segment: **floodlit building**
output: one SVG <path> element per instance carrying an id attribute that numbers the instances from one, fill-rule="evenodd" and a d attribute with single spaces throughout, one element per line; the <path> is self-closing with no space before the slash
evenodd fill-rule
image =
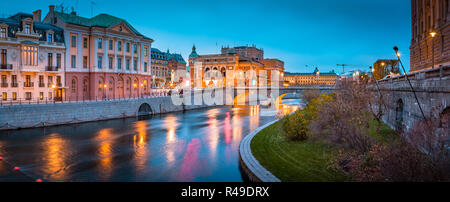
<path id="1" fill-rule="evenodd" d="M 324 73 L 319 71 L 317 67 L 316 67 L 313 73 L 293 73 L 285 72 L 284 76 L 284 80 L 288 82 L 289 86 L 331 86 L 335 85 L 337 80 L 338 76 L 333 70 L 330 72 Z"/>

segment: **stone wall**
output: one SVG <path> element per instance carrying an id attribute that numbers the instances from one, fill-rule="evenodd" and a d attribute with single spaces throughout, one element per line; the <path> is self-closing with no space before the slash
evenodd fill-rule
<path id="1" fill-rule="evenodd" d="M 411 128 L 414 124 L 416 122 L 423 119 L 419 106 L 404 74 L 398 77 L 378 81 L 381 92 L 385 98 L 387 110 L 384 112 L 383 121 L 388 124 L 392 128 L 397 128 L 400 119 L 404 120 L 400 123 L 408 129 Z M 448 66 L 414 73 L 408 75 L 424 113 L 427 118 L 434 112 L 442 113 L 446 108 L 450 107 L 450 67 Z M 401 102 L 403 105 L 403 110 L 401 110 Z"/>

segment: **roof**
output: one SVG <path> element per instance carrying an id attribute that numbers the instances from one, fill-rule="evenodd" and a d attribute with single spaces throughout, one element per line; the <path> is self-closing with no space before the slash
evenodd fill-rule
<path id="1" fill-rule="evenodd" d="M 337 74 L 333 71 L 335 70 L 333 70 L 329 72 L 320 72 L 317 67 L 316 67 L 314 71 L 315 72 L 309 73 L 295 73 L 285 72 L 284 76 L 290 76 L 301 75 L 308 76 L 308 75 L 315 76 L 319 71 L 319 75 L 322 76 L 337 76 Z"/>
<path id="2" fill-rule="evenodd" d="M 181 54 L 174 53 L 170 54 L 169 52 L 168 56 L 168 60 L 172 60 L 170 59 L 174 58 L 176 62 L 182 63 L 186 63 L 184 59 Z"/>
<path id="3" fill-rule="evenodd" d="M 108 14 L 100 14 L 92 18 L 87 18 L 75 15 L 76 14 L 70 14 L 66 13 L 58 12 L 55 11 L 55 15 L 66 23 L 71 24 L 89 27 L 98 27 L 107 28 L 122 22 L 123 23 L 131 29 L 136 35 L 141 36 L 146 39 L 152 40 L 152 39 L 145 36 L 138 31 L 130 24 L 125 20 Z"/>
<path id="4" fill-rule="evenodd" d="M 189 58 L 197 58 L 199 56 L 196 52 L 196 48 L 195 45 L 193 45 L 191 55 L 190 53 Z"/>

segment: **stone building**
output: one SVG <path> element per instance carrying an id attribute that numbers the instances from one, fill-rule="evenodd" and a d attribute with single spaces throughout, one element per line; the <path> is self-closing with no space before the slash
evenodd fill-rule
<path id="1" fill-rule="evenodd" d="M 378 59 L 373 65 L 373 75 L 376 80 L 382 79 L 387 75 L 391 73 L 398 74 L 400 73 L 399 67 L 399 63 L 397 59 Z"/>
<path id="2" fill-rule="evenodd" d="M 0 66 L 1 84 L 0 89 L 2 101 L 15 102 L 19 102 L 23 100 L 41 102 L 45 101 L 60 100 L 64 97 L 65 91 L 64 71 L 65 57 L 65 44 L 64 33 L 62 29 L 47 23 L 41 22 L 41 10 L 37 10 L 32 14 L 22 13 L 18 13 L 7 18 L 0 18 Z"/>
<path id="3" fill-rule="evenodd" d="M 267 75 L 272 72 L 276 73 L 278 69 L 278 81 L 282 82 L 284 67 L 284 62 L 277 59 L 264 59 L 264 55 L 262 50 L 255 47 L 242 46 L 231 48 L 222 48 L 220 54 L 199 55 L 196 51 L 196 47 L 194 45 L 191 53 L 189 56 L 189 62 L 191 82 L 191 86 L 197 86 L 195 87 L 204 86 L 202 87 L 209 86 L 219 87 L 228 86 L 238 86 L 242 85 L 249 86 L 255 86 L 259 85 L 260 75 L 266 77 L 268 81 L 267 85 L 272 83 L 268 80 L 272 78 Z M 197 78 L 202 78 L 196 80 L 195 63 L 202 64 L 199 72 L 197 72 Z M 248 74 L 249 70 L 253 70 L 256 74 L 252 79 Z M 227 81 L 227 73 L 233 73 L 233 75 L 229 75 L 236 79 Z M 245 78 L 243 84 L 238 84 L 237 78 L 241 78 L 239 77 Z M 266 70 L 266 75 L 259 72 L 262 70 Z"/>
<path id="4" fill-rule="evenodd" d="M 331 86 L 335 85 L 338 78 L 337 74 L 333 71 L 325 73 L 320 72 L 316 66 L 314 72 L 310 73 L 293 73 L 285 72 L 284 79 L 285 81 L 289 83 L 289 86 Z"/>
<path id="5" fill-rule="evenodd" d="M 175 84 L 179 82 L 174 80 L 174 72 L 178 70 L 186 70 L 186 63 L 181 54 L 173 53 L 169 53 L 169 50 L 168 52 L 168 65 L 170 77 L 170 81 L 174 82 Z"/>
<path id="6" fill-rule="evenodd" d="M 91 18 L 87 18 L 79 16 L 75 12 L 67 13 L 56 11 L 54 5 L 49 5 L 49 12 L 45 18 L 44 22 L 60 27 L 64 30 L 65 42 L 66 42 L 65 53 L 65 83 L 67 87 L 66 99 L 71 100 L 108 99 L 112 99 L 134 97 L 142 96 L 150 93 L 151 72 L 150 69 L 150 51 L 153 40 L 141 34 L 131 25 L 125 20 L 106 14 L 100 14 Z"/>
<path id="7" fill-rule="evenodd" d="M 450 65 L 450 26 L 449 22 L 450 18 L 449 12 L 450 6 L 448 0 L 412 0 L 411 6 L 412 12 L 412 37 L 410 49 L 411 52 L 410 57 L 411 64 L 410 71 L 412 72 L 430 68 Z"/>
<path id="8" fill-rule="evenodd" d="M 166 85 L 166 82 L 170 81 L 168 54 L 163 52 L 156 48 L 152 48 L 151 51 L 152 67 L 151 72 L 153 76 L 153 87 L 161 87 Z"/>

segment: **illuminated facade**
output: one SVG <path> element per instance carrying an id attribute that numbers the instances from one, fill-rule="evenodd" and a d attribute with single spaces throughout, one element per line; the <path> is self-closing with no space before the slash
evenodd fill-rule
<path id="1" fill-rule="evenodd" d="M 448 0 L 411 0 L 412 10 L 412 37 L 410 49 L 411 72 L 430 68 L 450 65 L 450 14 L 449 16 L 450 5 Z"/>
<path id="2" fill-rule="evenodd" d="M 398 60 L 394 59 L 379 59 L 381 60 L 377 60 L 373 65 L 373 75 L 376 80 L 382 79 L 387 75 L 391 73 L 397 74 L 400 73 Z"/>
<path id="3" fill-rule="evenodd" d="M 287 81 L 290 87 L 291 86 L 331 86 L 335 85 L 338 77 L 334 70 L 330 72 L 326 73 L 323 73 L 319 71 L 317 67 L 316 67 L 313 73 L 292 73 L 286 72 L 284 76 L 285 81 Z"/>
<path id="4" fill-rule="evenodd" d="M 1 82 L 0 89 L 2 101 L 15 102 L 26 101 L 41 102 L 57 100 L 61 100 L 64 96 L 64 76 L 65 50 L 63 30 L 50 24 L 41 22 L 41 10 L 36 10 L 33 14 L 19 13 L 7 18 L 0 18 L 0 68 Z"/>
<path id="5" fill-rule="evenodd" d="M 141 34 L 125 20 L 106 14 L 101 14 L 91 18 L 87 18 L 79 16 L 75 12 L 67 13 L 55 11 L 54 6 L 50 5 L 48 16 L 45 17 L 44 22 L 63 28 L 66 44 L 65 51 L 66 53 L 64 61 L 66 61 L 65 76 L 65 83 L 67 87 L 66 99 L 73 100 L 114 99 L 144 96 L 150 94 L 151 80 L 151 64 L 150 51 L 153 40 Z"/>
<path id="6" fill-rule="evenodd" d="M 278 69 L 278 82 L 282 83 L 283 80 L 284 62 L 277 59 L 264 59 L 263 51 L 254 47 L 241 46 L 232 48 L 222 48 L 222 53 L 218 54 L 198 55 L 195 46 L 193 46 L 192 51 L 189 57 L 189 62 L 191 82 L 191 86 L 197 86 L 195 87 L 204 86 L 202 87 L 209 86 L 219 87 L 228 86 L 238 86 L 242 85 L 249 86 L 255 86 L 259 85 L 260 77 L 266 77 L 267 81 L 267 85 L 272 85 L 270 81 L 272 72 L 276 73 Z M 195 63 L 202 63 L 201 70 L 198 74 L 201 79 L 195 79 Z M 226 81 L 227 72 L 235 74 L 236 75 L 231 76 L 235 78 L 233 81 Z M 250 79 L 249 70 L 253 70 L 256 74 L 253 78 Z M 243 84 L 238 84 L 236 78 L 243 78 Z M 261 70 L 266 70 L 266 75 L 262 74 Z"/>

